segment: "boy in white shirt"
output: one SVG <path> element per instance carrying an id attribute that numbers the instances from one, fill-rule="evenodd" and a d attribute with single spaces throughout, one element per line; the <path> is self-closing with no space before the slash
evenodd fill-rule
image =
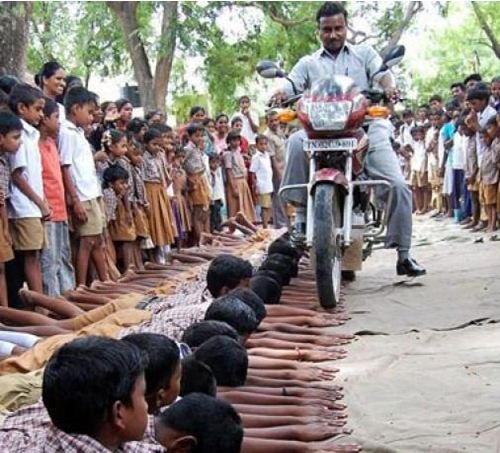
<path id="1" fill-rule="evenodd" d="M 268 152 L 268 138 L 263 135 L 258 135 L 256 138 L 256 152 L 252 157 L 251 165 L 249 170 L 252 176 L 252 180 L 254 189 L 254 193 L 258 195 L 258 202 L 261 207 L 261 215 L 264 229 L 268 227 L 270 216 L 270 212 L 272 205 L 273 181 L 272 182 L 273 175 L 271 159 Z"/>
<path id="2" fill-rule="evenodd" d="M 413 150 L 413 154 L 411 160 L 411 183 L 415 196 L 415 202 L 417 211 L 417 215 L 421 215 L 427 212 L 428 208 L 428 184 L 427 161 L 426 150 L 424 138 L 425 137 L 424 128 L 420 126 L 416 126 L 411 131 L 413 140 L 411 146 Z"/>
<path id="3" fill-rule="evenodd" d="M 76 284 L 86 284 L 89 262 L 91 258 L 96 269 L 98 277 L 102 282 L 107 279 L 107 272 L 104 249 L 103 232 L 105 224 L 101 201 L 101 189 L 97 175 L 92 152 L 90 145 L 85 137 L 83 128 L 89 126 L 93 120 L 93 113 L 97 105 L 97 96 L 82 87 L 74 87 L 67 94 L 65 100 L 66 120 L 61 126 L 59 134 L 59 147 L 64 186 L 70 202 L 69 210 L 72 216 L 72 224 L 75 235 L 79 238 L 79 243 L 76 261 Z"/>
<path id="4" fill-rule="evenodd" d="M 35 127 L 39 124 L 43 117 L 43 110 L 45 102 L 43 93 L 38 89 L 26 84 L 20 84 L 15 86 L 10 94 L 9 103 L 11 109 L 21 120 L 23 129 L 21 138 L 22 142 L 17 153 L 9 155 L 9 160 L 11 172 L 11 196 L 9 202 L 9 215 L 13 244 L 15 252 L 23 256 L 24 275 L 29 288 L 34 291 L 43 293 L 40 253 L 45 243 L 45 234 L 42 220 L 49 219 L 51 214 L 49 206 L 44 196 L 42 174 L 41 155 L 38 148 L 39 132 Z"/>

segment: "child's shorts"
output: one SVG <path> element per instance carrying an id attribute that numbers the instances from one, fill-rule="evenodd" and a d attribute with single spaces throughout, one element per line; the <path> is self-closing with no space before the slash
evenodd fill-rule
<path id="1" fill-rule="evenodd" d="M 497 205 L 497 198 L 498 184 L 481 184 L 480 196 L 480 200 L 481 204 L 486 205 Z"/>
<path id="2" fill-rule="evenodd" d="M 428 186 L 428 173 L 426 172 L 422 175 L 420 172 L 416 171 L 412 171 L 410 182 L 411 186 L 419 188 L 423 188 Z"/>
<path id="3" fill-rule="evenodd" d="M 271 208 L 272 204 L 272 193 L 267 193 L 265 194 L 260 194 L 259 197 L 259 203 L 262 209 L 263 208 L 267 208 L 265 209 Z"/>
<path id="4" fill-rule="evenodd" d="M 11 236 L 8 229 L 5 224 L 4 219 L 0 218 L 0 263 L 3 263 L 12 260 L 14 257 L 12 246 L 12 241 Z"/>
<path id="5" fill-rule="evenodd" d="M 82 203 L 87 215 L 87 222 L 82 224 L 78 221 L 73 214 L 72 224 L 75 235 L 79 237 L 86 236 L 95 236 L 103 234 L 105 223 L 104 210 L 100 198 L 96 198 L 88 201 L 83 201 Z"/>
<path id="6" fill-rule="evenodd" d="M 13 245 L 14 250 L 19 251 L 34 251 L 43 249 L 47 243 L 45 229 L 41 218 L 23 218 L 19 219 L 12 219 L 10 222 L 10 226 Z"/>

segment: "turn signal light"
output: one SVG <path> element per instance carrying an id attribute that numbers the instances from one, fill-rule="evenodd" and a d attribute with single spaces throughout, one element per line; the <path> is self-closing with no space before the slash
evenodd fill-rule
<path id="1" fill-rule="evenodd" d="M 277 114 L 279 121 L 283 123 L 287 123 L 291 122 L 295 120 L 297 116 L 295 111 L 290 109 L 281 109 Z"/>
<path id="2" fill-rule="evenodd" d="M 367 113 L 369 117 L 378 118 L 386 118 L 390 115 L 390 111 L 387 107 L 375 105 L 367 108 Z"/>

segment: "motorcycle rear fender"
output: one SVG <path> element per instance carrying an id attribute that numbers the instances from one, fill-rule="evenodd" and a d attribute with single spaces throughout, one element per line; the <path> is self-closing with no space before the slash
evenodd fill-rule
<path id="1" fill-rule="evenodd" d="M 313 192 L 317 184 L 322 183 L 327 183 L 336 184 L 340 186 L 346 190 L 349 188 L 349 183 L 346 177 L 343 172 L 337 169 L 333 168 L 324 168 L 317 171 L 316 172 L 313 177 L 311 186 Z"/>

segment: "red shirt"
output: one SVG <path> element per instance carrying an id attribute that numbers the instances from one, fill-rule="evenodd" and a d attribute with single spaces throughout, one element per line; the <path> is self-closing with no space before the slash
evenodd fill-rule
<path id="1" fill-rule="evenodd" d="M 42 166 L 42 173 L 44 193 L 52 212 L 51 221 L 58 222 L 67 221 L 67 212 L 65 202 L 64 188 L 60 163 L 59 155 L 55 141 L 51 138 L 48 138 L 44 141 L 39 141 L 39 149 L 41 154 Z"/>

